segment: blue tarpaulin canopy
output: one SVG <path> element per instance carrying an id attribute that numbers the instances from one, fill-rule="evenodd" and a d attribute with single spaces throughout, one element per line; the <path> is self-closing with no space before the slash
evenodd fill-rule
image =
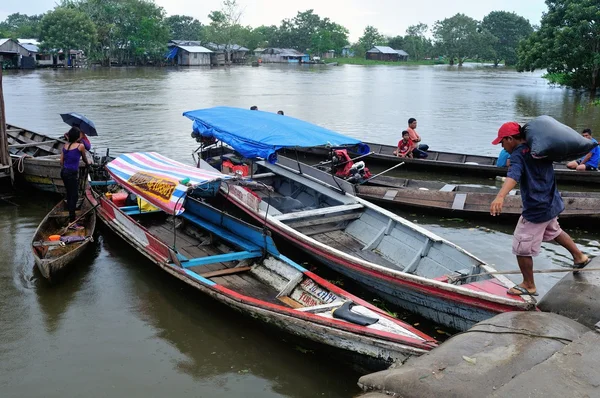
<path id="1" fill-rule="evenodd" d="M 166 55 L 166 59 L 174 59 L 177 55 L 179 48 L 177 47 L 173 47 Z"/>
<path id="2" fill-rule="evenodd" d="M 194 121 L 193 127 L 194 135 L 217 139 L 229 145 L 245 157 L 250 158 L 263 158 L 272 163 L 276 163 L 276 151 L 282 148 L 307 147 L 329 145 L 333 147 L 356 146 L 359 153 L 368 153 L 370 147 L 358 140 L 298 119 L 269 112 L 256 111 L 230 107 L 216 107 L 185 112 L 183 115 Z"/>

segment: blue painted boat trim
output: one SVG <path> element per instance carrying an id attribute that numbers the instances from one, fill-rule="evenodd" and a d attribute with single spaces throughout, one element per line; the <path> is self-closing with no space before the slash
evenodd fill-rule
<path id="1" fill-rule="evenodd" d="M 184 272 L 189 276 L 203 284 L 210 286 L 214 286 L 218 284 L 208 279 L 203 277 L 196 273 L 192 271 L 184 269 Z"/>
<path id="2" fill-rule="evenodd" d="M 261 248 L 271 254 L 279 256 L 279 252 L 270 236 L 265 234 L 263 230 L 241 221 L 233 217 L 223 213 L 206 204 L 196 200 L 190 199 L 185 202 L 185 211 L 182 216 L 204 228 L 208 229 L 231 242 L 239 245 L 246 250 L 252 251 Z M 214 232 L 207 227 L 216 228 Z M 237 242 L 243 242 L 246 246 L 243 246 Z"/>
<path id="3" fill-rule="evenodd" d="M 199 258 L 191 259 L 182 264 L 182 267 L 187 268 L 204 265 L 217 263 L 220 262 L 224 262 L 240 260 L 252 258 L 257 258 L 262 256 L 262 250 L 257 250 L 255 251 L 244 251 L 204 257 Z"/>
<path id="4" fill-rule="evenodd" d="M 115 180 L 109 180 L 105 181 L 89 181 L 89 185 L 92 186 L 102 186 L 115 185 L 117 184 Z"/>
<path id="5" fill-rule="evenodd" d="M 303 273 L 305 273 L 307 270 L 292 260 L 285 256 L 281 254 L 274 256 L 289 265 L 293 267 L 299 271 Z"/>
<path id="6" fill-rule="evenodd" d="M 240 237 L 225 229 L 191 213 L 186 211 L 181 217 L 211 232 L 228 241 L 241 247 L 246 250 L 250 251 L 261 250 L 261 247 L 252 242 L 246 240 Z"/>

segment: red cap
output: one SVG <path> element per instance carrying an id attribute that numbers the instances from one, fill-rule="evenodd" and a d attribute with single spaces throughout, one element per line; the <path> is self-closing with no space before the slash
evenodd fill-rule
<path id="1" fill-rule="evenodd" d="M 520 132 L 520 125 L 516 122 L 507 122 L 502 125 L 498 131 L 498 137 L 493 141 L 492 142 L 493 145 L 497 145 L 501 142 L 503 138 L 519 134 Z"/>

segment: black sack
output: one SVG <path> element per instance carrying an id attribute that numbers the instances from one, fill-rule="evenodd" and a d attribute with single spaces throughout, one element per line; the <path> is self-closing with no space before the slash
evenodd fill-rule
<path id="1" fill-rule="evenodd" d="M 555 161 L 566 161 L 578 159 L 588 153 L 599 144 L 583 137 L 573 129 L 561 123 L 549 116 L 544 115 L 536 118 L 523 125 L 523 129 L 527 142 L 531 149 L 531 153 L 534 158 L 543 158 Z"/>

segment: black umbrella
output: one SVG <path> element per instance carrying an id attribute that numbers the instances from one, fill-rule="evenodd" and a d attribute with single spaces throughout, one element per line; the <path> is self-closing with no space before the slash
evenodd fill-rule
<path id="1" fill-rule="evenodd" d="M 76 126 L 88 136 L 96 136 L 98 135 L 96 130 L 95 125 L 91 120 L 82 115 L 77 113 L 72 112 L 70 113 L 60 114 L 64 122 L 71 126 Z"/>

